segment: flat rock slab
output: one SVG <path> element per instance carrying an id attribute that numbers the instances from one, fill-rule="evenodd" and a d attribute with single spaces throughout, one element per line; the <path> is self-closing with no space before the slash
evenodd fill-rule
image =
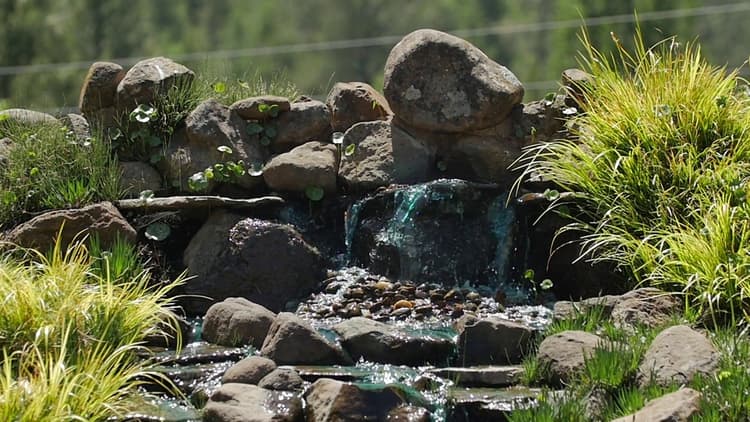
<path id="1" fill-rule="evenodd" d="M 246 199 L 239 199 L 216 196 L 173 196 L 145 199 L 128 199 L 115 202 L 115 206 L 122 210 L 151 211 L 171 211 L 187 209 L 228 208 L 256 208 L 266 206 L 279 205 L 284 203 L 283 198 L 276 196 L 268 196 Z"/>
<path id="2" fill-rule="evenodd" d="M 209 422 L 235 422 L 239 421 L 256 422 L 292 422 L 301 420 L 303 413 L 303 404 L 300 398 L 291 393 L 285 393 L 268 390 L 252 385 L 229 383 L 221 386 L 211 397 L 204 410 L 203 420 Z"/>
<path id="3" fill-rule="evenodd" d="M 523 368 L 519 366 L 479 366 L 475 367 L 455 367 L 437 368 L 429 369 L 428 372 L 443 378 L 453 381 L 456 385 L 463 386 L 486 387 L 506 387 L 518 384 L 520 379 L 524 372 Z"/>
<path id="4" fill-rule="evenodd" d="M 510 413 L 518 408 L 525 407 L 534 402 L 541 395 L 541 390 L 524 387 L 498 388 L 472 388 L 454 387 L 448 390 L 446 420 L 453 422 L 498 421 L 505 421 Z"/>

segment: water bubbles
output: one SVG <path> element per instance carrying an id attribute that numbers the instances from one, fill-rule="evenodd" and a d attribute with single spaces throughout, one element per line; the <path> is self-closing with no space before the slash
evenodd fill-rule
<path id="1" fill-rule="evenodd" d="M 332 135 L 332 140 L 333 144 L 338 145 L 342 145 L 343 143 L 344 137 L 344 133 L 340 132 L 334 132 Z"/>

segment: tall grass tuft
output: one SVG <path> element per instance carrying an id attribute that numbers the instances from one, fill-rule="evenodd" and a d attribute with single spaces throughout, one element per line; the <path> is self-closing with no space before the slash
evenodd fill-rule
<path id="1" fill-rule="evenodd" d="M 594 78 L 585 91 L 585 111 L 570 127 L 575 139 L 537 144 L 528 148 L 515 165 L 524 173 L 518 182 L 531 175 L 539 176 L 558 185 L 560 189 L 572 193 L 551 203 L 552 210 L 565 204 L 575 218 L 562 230 L 582 233 L 582 258 L 614 262 L 631 275 L 631 284 L 644 283 L 657 285 L 685 293 L 686 305 L 710 314 L 716 322 L 725 317 L 733 322 L 748 318 L 750 287 L 746 278 L 748 196 L 747 183 L 750 178 L 750 100 L 746 94 L 747 84 L 733 71 L 708 65 L 696 44 L 681 45 L 671 38 L 649 48 L 644 45 L 640 32 L 636 33 L 633 52 L 626 50 L 615 35 L 616 54 L 608 55 L 597 51 L 584 32 L 582 63 Z"/>
<path id="2" fill-rule="evenodd" d="M 77 420 L 101 420 L 123 413 L 127 408 L 130 396 L 139 385 L 156 376 L 149 373 L 149 363 L 136 357 L 135 352 L 147 336 L 166 335 L 165 326 L 177 327 L 176 317 L 172 310 L 172 300 L 166 295 L 182 282 L 178 280 L 167 285 L 151 287 L 149 274 L 143 271 L 130 278 L 113 279 L 110 271 L 96 271 L 86 248 L 81 242 L 63 251 L 58 245 L 48 258 L 34 251 L 26 251 L 23 258 L 18 258 L 18 251 L 0 257 L 0 296 L 4 299 L 0 311 L 0 345 L 3 355 L 2 372 L 0 376 L 0 420 L 38 421 Z M 171 333 L 180 331 L 167 328 Z"/>

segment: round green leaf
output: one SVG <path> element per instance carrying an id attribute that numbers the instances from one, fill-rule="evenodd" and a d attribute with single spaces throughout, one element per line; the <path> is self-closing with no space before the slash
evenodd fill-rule
<path id="1" fill-rule="evenodd" d="M 318 186 L 308 186 L 305 190 L 305 196 L 312 201 L 320 201 L 324 196 L 324 189 Z"/>
<path id="2" fill-rule="evenodd" d="M 345 156 L 350 156 L 354 154 L 356 149 L 356 144 L 349 144 L 345 149 Z"/>
<path id="3" fill-rule="evenodd" d="M 164 223 L 160 222 L 156 222 L 149 225 L 146 229 L 144 234 L 147 239 L 157 241 L 162 241 L 166 239 L 170 235 L 171 231 L 170 226 Z"/>

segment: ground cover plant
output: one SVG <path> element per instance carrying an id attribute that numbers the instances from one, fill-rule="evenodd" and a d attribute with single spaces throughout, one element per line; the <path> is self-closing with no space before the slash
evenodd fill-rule
<path id="1" fill-rule="evenodd" d="M 181 281 L 152 287 L 149 272 L 130 273 L 118 270 L 121 276 L 116 276 L 109 263 L 126 263 L 134 253 L 121 245 L 94 259 L 82 242 L 63 250 L 58 246 L 46 257 L 34 251 L 11 250 L 0 257 L 0 295 L 3 299 L 3 306 L 0 310 L 0 346 L 2 350 L 2 363 L 0 367 L 0 420 L 28 421 L 101 420 L 123 414 L 129 410 L 138 387 L 144 383 L 163 380 L 149 372 L 149 363 L 135 354 L 146 337 L 177 332 L 167 327 L 176 327 L 175 316 L 171 310 L 172 300 L 167 296 Z"/>
<path id="2" fill-rule="evenodd" d="M 81 138 L 61 124 L 44 124 L 26 125 L 0 116 L 0 138 L 8 138 L 12 144 L 3 152 L 5 158 L 0 165 L 0 215 L 0 228 L 7 228 L 41 210 L 82 206 L 93 202 L 118 199 L 121 193 L 119 182 L 120 175 L 116 160 L 112 158 L 109 141 L 101 136 Z"/>

